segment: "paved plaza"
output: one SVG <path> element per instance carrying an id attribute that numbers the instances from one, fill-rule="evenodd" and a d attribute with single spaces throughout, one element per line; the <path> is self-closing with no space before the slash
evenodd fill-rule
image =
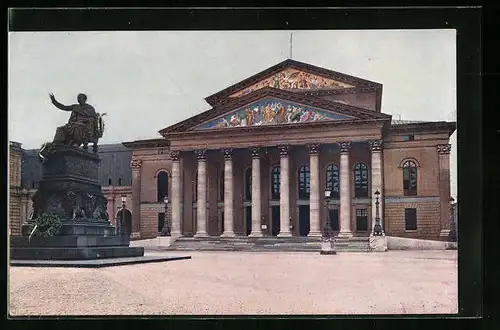
<path id="1" fill-rule="evenodd" d="M 31 315 L 136 315 L 223 314 L 371 314 L 456 313 L 458 309 L 457 264 L 457 251 L 390 251 L 385 253 L 341 253 L 335 256 L 323 256 L 316 253 L 168 252 L 150 252 L 146 254 L 191 255 L 193 259 L 159 263 L 121 266 L 99 269 L 10 267 L 10 312 L 12 316 Z"/>

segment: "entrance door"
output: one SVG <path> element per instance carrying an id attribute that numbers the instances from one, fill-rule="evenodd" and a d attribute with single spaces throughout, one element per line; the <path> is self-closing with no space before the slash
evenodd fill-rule
<path id="1" fill-rule="evenodd" d="M 272 226 L 272 230 L 271 234 L 272 236 L 276 236 L 279 234 L 280 230 L 280 206 L 272 206 L 271 210 Z"/>
<path id="2" fill-rule="evenodd" d="M 310 220 L 309 218 L 310 214 L 310 210 L 309 205 L 300 205 L 299 208 L 299 236 L 305 236 L 309 233 L 310 227 Z"/>
<path id="3" fill-rule="evenodd" d="M 245 214 L 246 234 L 247 236 L 250 235 L 252 226 L 252 207 L 250 206 L 246 206 L 245 209 Z"/>
<path id="4" fill-rule="evenodd" d="M 330 223 L 331 229 L 334 231 L 339 231 L 339 213 L 338 209 L 330 209 L 329 211 Z"/>
<path id="5" fill-rule="evenodd" d="M 220 218 L 221 224 L 220 226 L 221 230 L 220 234 L 224 233 L 224 211 L 221 211 L 220 214 Z"/>

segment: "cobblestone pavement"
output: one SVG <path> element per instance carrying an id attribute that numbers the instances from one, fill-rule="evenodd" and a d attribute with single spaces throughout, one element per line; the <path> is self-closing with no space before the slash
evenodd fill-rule
<path id="1" fill-rule="evenodd" d="M 151 252 L 147 254 L 191 255 L 192 259 L 188 260 L 93 269 L 59 268 L 34 268 L 10 267 L 10 314 L 14 316 L 29 315 L 116 315 L 241 314 L 373 314 L 456 313 L 458 309 L 457 266 L 457 251 L 390 251 L 385 253 L 340 253 L 334 257 L 312 253 L 170 252 Z"/>

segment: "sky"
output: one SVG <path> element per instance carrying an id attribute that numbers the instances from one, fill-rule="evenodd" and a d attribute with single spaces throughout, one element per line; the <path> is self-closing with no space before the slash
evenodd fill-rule
<path id="1" fill-rule="evenodd" d="M 54 107 L 50 102 L 49 93 L 54 93 L 57 100 L 64 104 L 74 104 L 78 93 L 87 93 L 89 103 L 100 113 L 105 113 L 106 130 L 100 144 L 161 137 L 157 131 L 211 108 L 204 98 L 288 58 L 351 75 L 383 84 L 382 112 L 392 115 L 394 119 L 440 121 L 456 121 L 456 30 L 335 30 L 323 31 L 124 31 L 68 32 L 9 32 L 9 73 L 8 80 L 9 98 L 8 105 L 9 141 L 21 142 L 24 149 L 39 148 L 42 143 L 52 140 L 57 126 L 67 123 L 69 114 Z M 451 168 L 452 194 L 457 199 L 456 131 L 452 136 Z M 292 51 L 290 55 L 290 33 L 292 33 Z"/>

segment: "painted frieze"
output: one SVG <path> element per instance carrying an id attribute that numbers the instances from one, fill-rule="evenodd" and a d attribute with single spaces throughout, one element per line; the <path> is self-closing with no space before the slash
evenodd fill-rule
<path id="1" fill-rule="evenodd" d="M 337 81 L 312 74 L 292 68 L 287 68 L 278 73 L 275 74 L 248 87 L 231 95 L 230 97 L 241 97 L 264 87 L 271 87 L 286 90 L 310 90 L 333 89 L 351 88 L 356 86 L 354 86 Z"/>
<path id="2" fill-rule="evenodd" d="M 223 116 L 200 125 L 194 129 L 218 129 L 228 127 L 238 127 L 268 125 L 277 125 L 295 123 L 301 123 L 318 121 L 339 120 L 349 120 L 354 118 L 347 116 L 286 101 L 271 98 L 267 98 L 258 101 L 239 109 L 230 112 Z"/>

